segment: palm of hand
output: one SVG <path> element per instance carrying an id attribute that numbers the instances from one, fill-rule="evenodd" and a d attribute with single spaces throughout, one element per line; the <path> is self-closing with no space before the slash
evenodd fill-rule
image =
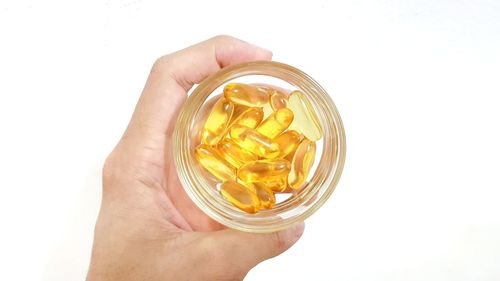
<path id="1" fill-rule="evenodd" d="M 157 197 L 157 205 L 158 213 L 152 212 L 151 216 L 159 215 L 163 218 L 167 218 L 166 221 L 171 224 L 171 228 L 176 228 L 181 232 L 221 230 L 223 226 L 211 219 L 205 214 L 192 202 L 183 189 L 178 177 L 173 160 L 173 152 L 171 149 L 171 136 L 165 134 L 159 135 L 155 144 L 147 148 L 143 148 L 143 151 L 150 150 L 144 154 L 140 162 L 144 163 L 138 168 L 136 177 L 146 188 L 158 190 Z"/>

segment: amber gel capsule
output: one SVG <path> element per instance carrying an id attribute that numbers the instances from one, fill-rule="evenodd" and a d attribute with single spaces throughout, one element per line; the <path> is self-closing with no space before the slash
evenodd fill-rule
<path id="1" fill-rule="evenodd" d="M 287 185 L 286 188 L 282 189 L 284 190 L 278 191 L 276 192 L 278 193 L 293 193 L 294 191 L 291 187 Z"/>
<path id="2" fill-rule="evenodd" d="M 265 118 L 269 117 L 273 112 L 274 114 L 274 111 L 271 106 L 270 103 L 267 103 L 262 106 L 262 107 L 264 115 L 264 119 Z"/>
<path id="3" fill-rule="evenodd" d="M 260 209 L 268 209 L 272 208 L 275 204 L 276 200 L 274 193 L 266 184 L 262 183 L 257 183 L 245 182 L 239 179 L 238 178 L 237 182 L 242 185 L 246 187 L 251 191 L 256 194 L 259 199 L 260 203 Z"/>
<path id="4" fill-rule="evenodd" d="M 295 151 L 295 150 L 301 141 L 302 140 L 302 136 L 298 133 L 296 131 L 290 130 L 288 131 L 283 133 L 277 137 L 273 140 L 279 147 L 280 153 L 278 157 L 283 158 Z"/>
<path id="5" fill-rule="evenodd" d="M 271 181 L 265 182 L 256 182 L 252 184 L 255 186 L 261 186 L 271 190 L 274 192 L 284 192 L 287 188 L 288 186 L 287 181 L 288 175 L 285 175 L 285 176 L 279 179 Z"/>
<path id="6" fill-rule="evenodd" d="M 260 209 L 270 209 L 275 205 L 276 199 L 274 194 L 272 190 L 265 186 L 256 184 L 254 185 L 256 193 L 256 194 L 259 199 L 260 203 Z"/>
<path id="7" fill-rule="evenodd" d="M 252 85 L 245 84 L 241 83 L 228 83 L 224 88 L 224 94 L 225 98 L 235 103 L 251 107 L 261 107 L 269 101 L 269 89 L 263 87 Z"/>
<path id="8" fill-rule="evenodd" d="M 204 130 L 205 123 L 208 117 L 212 110 L 212 109 L 216 102 L 220 100 L 220 95 L 211 98 L 206 101 L 201 107 L 197 114 L 194 118 L 193 123 L 193 127 L 191 131 L 190 137 L 194 143 L 198 144 L 202 142 L 201 139 L 202 133 Z"/>
<path id="9" fill-rule="evenodd" d="M 258 156 L 253 154 L 250 152 L 242 148 L 231 139 L 224 139 L 217 145 L 217 149 L 226 161 L 236 168 L 238 168 L 244 164 L 244 163 L 258 160 Z"/>
<path id="10" fill-rule="evenodd" d="M 196 147 L 195 152 L 195 156 L 199 163 L 208 171 L 217 178 L 223 181 L 236 179 L 236 169 L 229 164 L 216 150 L 209 146 L 201 144 Z"/>
<path id="11" fill-rule="evenodd" d="M 293 111 L 294 115 L 294 120 L 289 128 L 295 130 L 303 134 L 310 140 L 315 141 L 319 140 L 322 136 L 322 129 L 319 122 L 315 112 L 312 106 L 307 99 L 304 94 L 299 91 L 294 91 L 289 95 L 287 106 Z"/>
<path id="12" fill-rule="evenodd" d="M 270 96 L 270 102 L 269 102 L 273 110 L 276 111 L 280 109 L 288 107 L 287 106 L 287 96 L 283 93 L 278 91 L 274 91 Z"/>
<path id="13" fill-rule="evenodd" d="M 260 202 L 258 196 L 253 192 L 249 189 L 236 181 L 230 180 L 222 183 L 220 191 L 222 196 L 229 202 L 238 208 L 248 213 L 255 213 L 259 210 L 260 206 Z"/>
<path id="14" fill-rule="evenodd" d="M 262 108 L 248 108 L 245 110 L 231 122 L 231 126 L 235 124 L 242 125 L 253 129 L 257 127 L 262 121 L 264 116 L 264 113 Z"/>
<path id="15" fill-rule="evenodd" d="M 234 105 L 229 101 L 223 98 L 215 103 L 205 123 L 202 134 L 202 143 L 213 146 L 217 144 L 225 135 L 226 130 L 229 123 L 231 119 L 234 109 Z"/>
<path id="16" fill-rule="evenodd" d="M 287 175 L 290 171 L 290 161 L 282 159 L 277 160 L 259 160 L 252 162 L 247 163 L 240 167 L 237 173 L 239 179 L 245 182 L 262 182 L 278 180 Z"/>
<path id="17" fill-rule="evenodd" d="M 305 182 L 307 178 L 311 168 L 314 162 L 315 157 L 316 147 L 315 142 L 310 141 L 306 138 L 299 144 L 293 157 L 291 163 L 291 168 L 290 172 L 288 176 L 288 182 L 289 186 L 293 189 L 299 189 Z"/>
<path id="18" fill-rule="evenodd" d="M 238 104 L 234 104 L 233 102 L 234 106 L 233 121 L 236 118 L 249 108 L 249 107 L 242 105 Z"/>
<path id="19" fill-rule="evenodd" d="M 263 135 L 272 139 L 280 134 L 287 129 L 292 122 L 294 118 L 294 114 L 289 108 L 283 108 L 273 113 L 268 117 L 256 128 L 257 132 L 261 133 Z"/>
<path id="20" fill-rule="evenodd" d="M 231 127 L 230 132 L 230 136 L 238 145 L 247 150 L 261 157 L 266 158 L 276 158 L 279 154 L 279 149 L 278 145 L 269 138 L 248 127 L 236 124 Z"/>

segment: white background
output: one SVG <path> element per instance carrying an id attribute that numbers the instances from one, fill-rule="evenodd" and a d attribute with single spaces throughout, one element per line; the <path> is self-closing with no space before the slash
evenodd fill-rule
<path id="1" fill-rule="evenodd" d="M 37 1 L 1 0 L 0 5 L 0 259 L 0 280 L 84 280 L 88 263 L 93 229 L 100 202 L 100 172 L 103 161 L 124 130 L 154 58 L 218 34 L 229 34 L 273 50 L 276 59 L 306 71 L 329 91 L 343 118 L 347 134 L 348 154 L 345 171 L 335 193 L 323 208 L 308 220 L 304 236 L 289 252 L 258 266 L 248 274 L 247 280 L 500 280 L 500 24 L 500 1 L 383 1 L 199 1 L 136 0 L 78 1 Z"/>

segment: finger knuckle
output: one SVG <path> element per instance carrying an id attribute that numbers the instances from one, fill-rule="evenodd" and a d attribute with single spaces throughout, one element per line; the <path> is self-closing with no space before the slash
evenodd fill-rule
<path id="1" fill-rule="evenodd" d="M 168 54 L 160 57 L 156 59 L 152 66 L 151 70 L 151 74 L 163 74 L 166 72 L 168 72 L 169 66 L 173 64 L 175 59 L 175 58 L 172 54 Z"/>
<path id="2" fill-rule="evenodd" d="M 105 189 L 110 186 L 114 183 L 126 178 L 130 173 L 130 165 L 127 163 L 134 163 L 138 160 L 134 159 L 130 159 L 123 150 L 121 146 L 119 145 L 113 149 L 113 150 L 107 157 L 104 162 L 102 168 L 102 176 Z"/>
<path id="3" fill-rule="evenodd" d="M 114 178 L 118 177 L 119 171 L 120 171 L 117 159 L 116 153 L 114 152 L 113 152 L 107 156 L 102 167 L 102 175 L 104 183 L 112 182 Z M 105 188 L 108 185 L 104 185 Z"/>
<path id="4" fill-rule="evenodd" d="M 221 35 L 217 35 L 211 38 L 211 40 L 222 43 L 236 40 L 235 38 L 229 35 L 223 34 L 219 34 Z"/>

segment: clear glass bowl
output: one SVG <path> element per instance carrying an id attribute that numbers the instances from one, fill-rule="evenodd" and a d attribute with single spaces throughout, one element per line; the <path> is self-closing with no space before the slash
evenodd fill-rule
<path id="1" fill-rule="evenodd" d="M 346 148 L 344 128 L 339 114 L 331 98 L 321 86 L 304 72 L 283 63 L 263 61 L 256 61 L 226 67 L 199 84 L 189 96 L 179 115 L 173 136 L 174 158 L 178 175 L 186 192 L 193 202 L 210 217 L 227 227 L 243 231 L 259 233 L 272 232 L 284 229 L 299 221 L 303 221 L 321 207 L 333 192 L 340 178 L 344 164 Z M 274 208 L 260 211 L 255 214 L 248 214 L 236 208 L 221 197 L 214 180 L 197 162 L 194 156 L 194 148 L 199 143 L 199 135 L 210 104 L 214 101 L 214 96 L 222 92 L 222 87 L 229 82 L 240 81 L 247 78 L 244 82 L 266 83 L 290 90 L 299 90 L 303 92 L 310 102 L 316 112 L 323 130 L 323 138 L 316 142 L 317 148 L 315 163 L 311 171 L 306 184 L 302 189 L 281 202 L 277 202 Z"/>

